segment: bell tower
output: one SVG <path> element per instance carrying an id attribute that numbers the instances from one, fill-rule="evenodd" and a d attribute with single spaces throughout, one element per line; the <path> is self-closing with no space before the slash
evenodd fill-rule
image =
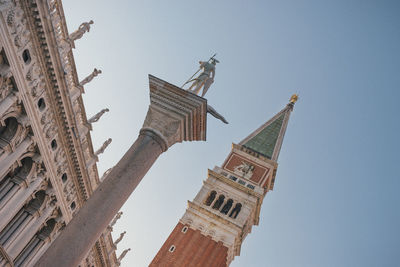
<path id="1" fill-rule="evenodd" d="M 189 201 L 187 210 L 153 260 L 149 266 L 211 266 L 216 267 L 229 266 L 235 256 L 240 255 L 241 244 L 245 238 L 251 231 L 253 225 L 258 225 L 261 206 L 264 198 L 268 191 L 273 189 L 278 165 L 277 161 L 291 112 L 297 99 L 297 95 L 293 95 L 289 102 L 281 111 L 239 143 L 232 145 L 232 150 L 221 167 L 216 167 L 212 170 L 209 169 L 207 178 L 193 201 Z"/>

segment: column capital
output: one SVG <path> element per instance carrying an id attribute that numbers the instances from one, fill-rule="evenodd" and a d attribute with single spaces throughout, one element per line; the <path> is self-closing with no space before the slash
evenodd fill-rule
<path id="1" fill-rule="evenodd" d="M 158 142 L 164 151 L 174 144 L 184 141 L 206 141 L 206 128 L 207 100 L 194 94 L 149 74 L 150 100 L 150 105 L 140 134 L 152 136 L 154 140 Z"/>

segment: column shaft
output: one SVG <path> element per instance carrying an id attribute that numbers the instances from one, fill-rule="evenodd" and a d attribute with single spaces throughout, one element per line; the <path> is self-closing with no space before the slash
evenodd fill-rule
<path id="1" fill-rule="evenodd" d="M 158 157 L 163 151 L 162 147 L 157 137 L 146 131 L 142 131 L 138 138 L 122 158 L 79 211 L 39 260 L 35 266 L 52 266 L 63 267 L 78 266 L 85 256 L 95 243 L 114 216 L 120 209 Z"/>

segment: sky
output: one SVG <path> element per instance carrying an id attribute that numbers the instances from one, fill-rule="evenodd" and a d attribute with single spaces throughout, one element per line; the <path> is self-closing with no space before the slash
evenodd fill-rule
<path id="1" fill-rule="evenodd" d="M 238 143 L 285 106 L 293 92 L 300 95 L 290 119 L 278 162 L 279 166 L 274 189 L 265 196 L 259 223 L 245 239 L 239 256 L 232 262 L 231 267 L 352 266 L 400 266 L 400 203 L 398 166 L 400 145 L 398 139 L 400 127 L 398 111 L 400 76 L 400 1 L 225 1 L 135 1 L 67 0 L 63 5 L 69 32 L 74 31 L 82 22 L 94 20 L 91 30 L 75 43 L 74 55 L 79 78 L 83 79 L 97 67 L 104 72 L 85 86 L 84 101 L 88 118 L 106 106 L 111 110 L 94 125 L 92 135 L 95 150 L 110 136 L 114 141 L 101 156 L 98 166 L 100 176 L 117 162 L 136 139 L 145 117 L 149 102 L 148 73 L 179 86 L 197 70 L 199 60 L 206 60 L 215 52 L 220 62 L 217 66 L 215 80 L 206 97 L 211 105 L 227 118 L 228 126 L 209 116 L 206 142 L 178 143 L 161 155 L 122 208 L 123 215 L 114 228 L 113 235 L 115 240 L 123 230 L 128 232 L 118 246 L 117 255 L 128 247 L 132 249 L 122 262 L 122 266 L 148 266 L 184 212 L 188 201 L 194 198 L 206 177 L 208 168 L 221 165 L 230 151 L 232 143 Z"/>

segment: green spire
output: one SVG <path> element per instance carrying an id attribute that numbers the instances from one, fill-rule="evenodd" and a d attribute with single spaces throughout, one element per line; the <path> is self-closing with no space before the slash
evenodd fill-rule
<path id="1" fill-rule="evenodd" d="M 297 99 L 297 95 L 293 95 L 289 103 L 285 108 L 247 137 L 242 141 L 239 144 L 274 161 L 277 161 L 288 122 L 290 114 Z"/>
<path id="2" fill-rule="evenodd" d="M 248 148 L 265 156 L 271 160 L 282 127 L 285 115 L 286 114 L 281 114 L 277 119 L 273 121 L 268 125 L 260 131 L 260 132 L 243 144 L 247 148 Z"/>

